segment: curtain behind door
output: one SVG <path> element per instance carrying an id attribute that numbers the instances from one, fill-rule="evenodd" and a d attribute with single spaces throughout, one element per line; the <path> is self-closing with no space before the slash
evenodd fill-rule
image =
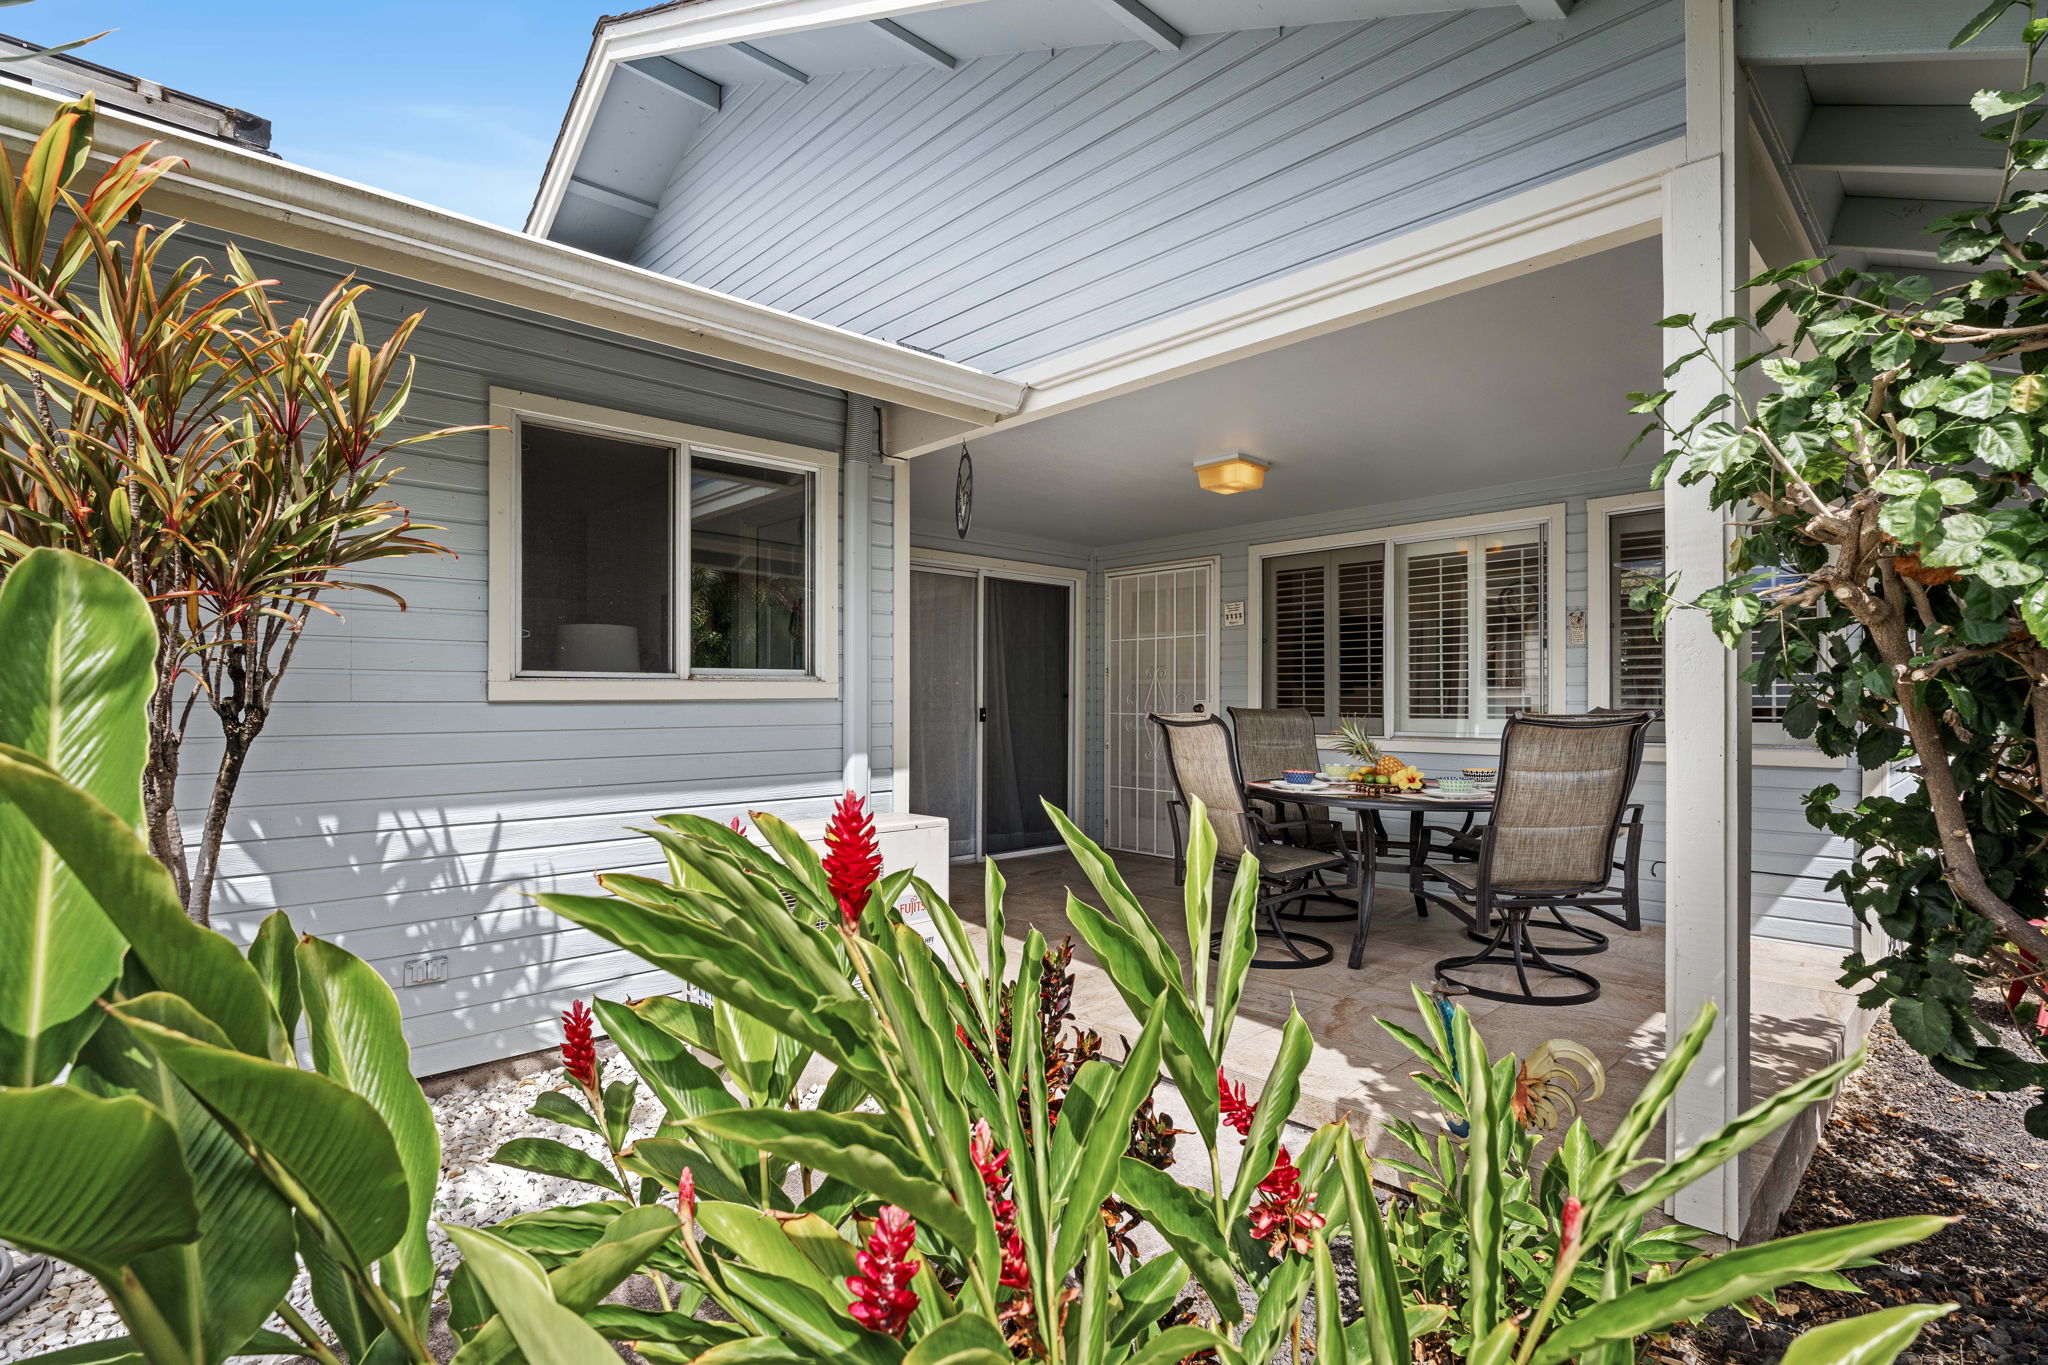
<path id="1" fill-rule="evenodd" d="M 1069 591 L 1061 586 L 992 577 L 985 579 L 985 743 L 984 853 L 998 853 L 1058 844 L 1058 834 L 1041 804 L 1041 797 L 1064 807 L 1069 799 L 1069 695 L 1070 664 Z"/>

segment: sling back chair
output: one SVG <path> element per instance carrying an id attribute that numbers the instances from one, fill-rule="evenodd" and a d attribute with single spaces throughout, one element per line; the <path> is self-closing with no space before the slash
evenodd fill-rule
<path id="1" fill-rule="evenodd" d="M 1489 936 L 1480 953 L 1443 959 L 1435 964 L 1437 980 L 1483 998 L 1549 1006 L 1583 1003 L 1598 998 L 1601 983 L 1588 972 L 1552 959 L 1600 951 L 1606 938 L 1563 919 L 1562 911 L 1610 903 L 1615 843 L 1622 837 L 1628 799 L 1641 765 L 1650 712 L 1563 716 L 1521 715 L 1509 719 L 1503 737 L 1496 798 L 1490 822 L 1481 831 L 1475 861 L 1438 864 L 1436 870 Z M 1544 930 L 1564 929 L 1583 941 L 1563 949 L 1530 936 L 1532 916 L 1547 909 L 1551 918 L 1537 923 Z M 1487 969 L 1512 969 L 1519 990 L 1503 990 L 1484 983 Z M 1531 972 L 1577 986 L 1555 993 L 1540 993 L 1531 983 Z"/>
<path id="2" fill-rule="evenodd" d="M 1258 861 L 1259 893 L 1255 909 L 1259 938 L 1277 940 L 1279 956 L 1255 956 L 1251 966 L 1281 969 L 1309 968 L 1330 962 L 1334 950 L 1326 940 L 1288 931 L 1279 913 L 1288 906 L 1324 892 L 1317 874 L 1336 870 L 1353 879 L 1355 863 L 1344 848 L 1318 849 L 1287 842 L 1287 836 L 1306 836 L 1308 823 L 1266 819 L 1249 803 L 1228 728 L 1220 717 L 1208 714 L 1154 714 L 1149 718 L 1158 725 L 1178 797 L 1168 804 L 1177 849 L 1185 849 L 1185 821 L 1196 799 L 1203 803 L 1215 834 L 1217 873 L 1232 872 L 1247 855 Z"/>
<path id="3" fill-rule="evenodd" d="M 1255 708 L 1231 706 L 1229 710 L 1239 772 L 1246 781 L 1278 781 L 1288 769 L 1316 772 L 1320 767 L 1313 716 L 1304 708 Z M 1269 806 L 1275 821 L 1302 825 L 1300 833 L 1286 841 L 1303 847 L 1333 852 L 1345 852 L 1350 845 L 1344 827 L 1324 810 L 1310 803 L 1289 803 L 1277 794 L 1260 793 L 1252 798 L 1254 808 Z M 1298 904 L 1286 917 L 1306 923 L 1346 922 L 1356 915 L 1356 906 L 1337 895 L 1322 872 L 1315 879 L 1326 889 L 1309 899 L 1329 900 L 1342 908 L 1333 913 L 1308 914 Z"/>

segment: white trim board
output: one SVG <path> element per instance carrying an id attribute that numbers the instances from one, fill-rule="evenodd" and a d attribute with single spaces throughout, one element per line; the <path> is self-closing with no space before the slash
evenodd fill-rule
<path id="1" fill-rule="evenodd" d="M 1084 811 L 1087 791 L 1086 734 L 1088 715 L 1086 688 L 1087 609 L 1091 574 L 1089 570 L 952 551 L 909 547 L 909 569 L 925 569 L 1057 584 L 1070 588 L 1069 753 L 1069 813 Z M 910 635 L 907 587 L 901 617 L 906 638 Z M 911 641 L 909 667 L 915 668 L 915 641 Z M 906 672 L 904 712 L 907 729 L 908 691 Z M 908 802 L 908 771 L 905 767 L 904 801 Z"/>
<path id="2" fill-rule="evenodd" d="M 895 809 L 900 813 L 910 811 L 909 777 L 911 769 L 911 575 L 913 556 L 910 526 L 911 506 L 911 469 L 907 462 L 890 460 L 893 492 L 892 621 L 892 779 Z"/>
<path id="3" fill-rule="evenodd" d="M 1659 234 L 1662 222 L 1664 177 L 1678 161 L 1682 144 L 1672 140 L 1432 224 L 1049 360 L 1009 376 L 1029 385 L 1019 412 L 968 431 L 909 412 L 898 413 L 890 434 L 903 445 L 889 453 L 911 458 L 1228 363 Z"/>
<path id="4" fill-rule="evenodd" d="M 839 454 L 544 396 L 492 387 L 490 399 L 487 657 L 487 701 L 583 702 L 835 698 L 839 695 Z M 807 643 L 812 655 L 810 677 L 781 674 L 619 677 L 523 676 L 518 666 L 520 542 L 518 520 L 518 423 L 525 416 L 629 439 L 675 445 L 682 465 L 675 515 L 687 517 L 688 458 L 697 451 L 800 470 L 812 478 L 810 604 Z M 676 578 L 688 583 L 687 521 L 677 531 Z M 679 662 L 687 666 L 688 632 L 679 624 L 674 643 Z M 678 621 L 687 622 L 687 592 L 678 592 Z M 869 534 L 866 525 L 847 529 L 847 534 Z"/>
<path id="5" fill-rule="evenodd" d="M 1399 544 L 1480 533 L 1542 527 L 1545 533 L 1545 590 L 1547 627 L 1547 704 L 1562 704 L 1568 686 L 1568 659 L 1566 503 L 1553 504 L 1401 525 L 1370 527 L 1291 540 L 1253 544 L 1248 549 L 1246 596 L 1246 694 L 1249 707 L 1263 706 L 1263 655 L 1264 561 L 1296 554 L 1384 543 L 1390 552 L 1387 590 L 1391 604 L 1395 590 L 1391 551 Z M 1498 740 L 1484 736 L 1455 736 L 1391 731 L 1391 716 L 1382 721 L 1388 738 L 1420 749 L 1433 744 L 1490 744 L 1497 752 Z M 1388 665 L 1392 668 L 1394 642 L 1390 620 L 1388 639 Z"/>
<path id="6" fill-rule="evenodd" d="M 181 157 L 185 164 L 157 183 L 145 202 L 151 212 L 178 217 L 250 240 L 332 258 L 350 268 L 371 269 L 641 340 L 924 409 L 982 420 L 1021 404 L 1022 385 L 920 353 L 387 193 L 102 106 L 96 116 L 94 163 L 104 166 L 129 147 L 155 140 L 158 154 Z M 39 134 L 63 99 L 51 92 L 0 82 L 0 135 L 18 154 Z"/>

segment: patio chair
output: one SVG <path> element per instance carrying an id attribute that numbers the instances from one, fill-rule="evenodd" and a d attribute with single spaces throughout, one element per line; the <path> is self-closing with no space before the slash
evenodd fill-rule
<path id="1" fill-rule="evenodd" d="M 1641 930 L 1642 850 L 1646 831 L 1644 802 L 1632 801 L 1625 804 L 1612 871 L 1620 874 L 1620 885 L 1609 884 L 1607 895 L 1583 897 L 1574 902 L 1572 909 L 1588 912 L 1631 933 Z M 1484 827 L 1474 828 L 1468 816 L 1465 828 L 1455 832 L 1439 829 L 1431 833 L 1442 842 L 1431 848 L 1425 856 L 1443 855 L 1456 861 L 1477 862 Z M 1537 930 L 1563 928 L 1584 942 L 1580 945 L 1568 942 L 1546 943 L 1544 951 L 1553 956 L 1584 955 L 1604 950 L 1608 942 L 1601 934 L 1561 920 L 1553 922 L 1537 921 L 1531 927 Z M 1590 716 L 1628 716 L 1642 713 L 1598 706 L 1583 714 Z M 1472 936 L 1484 942 L 1491 934 L 1483 927 L 1472 930 Z M 1540 713 L 1518 713 L 1535 716 Z"/>
<path id="2" fill-rule="evenodd" d="M 1607 945 L 1604 936 L 1564 920 L 1561 911 L 1609 905 L 1615 845 L 1623 835 L 1629 796 L 1641 766 L 1649 712 L 1559 716 L 1520 715 L 1510 719 L 1504 734 L 1492 820 L 1482 828 L 1476 861 L 1439 864 L 1436 870 L 1489 935 L 1480 953 L 1442 959 L 1434 965 L 1437 980 L 1482 998 L 1549 1006 L 1584 1003 L 1599 997 L 1600 983 L 1590 973 L 1552 958 L 1596 952 Z M 1533 916 L 1543 909 L 1552 915 L 1537 927 L 1567 930 L 1582 941 L 1564 948 L 1530 936 Z M 1476 969 L 1512 968 L 1519 990 L 1502 990 L 1475 980 Z M 1554 993 L 1539 993 L 1531 983 L 1532 971 L 1578 987 Z"/>
<path id="3" fill-rule="evenodd" d="M 1320 767 L 1313 716 L 1304 708 L 1256 708 L 1232 706 L 1229 710 L 1239 772 L 1248 781 L 1278 780 L 1288 769 L 1316 771 Z M 1348 850 L 1345 827 L 1318 807 L 1262 793 L 1251 798 L 1254 805 L 1270 807 L 1274 821 L 1300 830 L 1286 841 L 1307 848 L 1338 852 Z M 1312 899 L 1327 899 L 1342 907 L 1338 912 L 1310 915 L 1298 909 L 1288 912 L 1289 919 L 1310 923 L 1342 922 L 1354 918 L 1356 906 L 1336 895 L 1324 873 L 1316 877 L 1326 890 Z M 1185 867 L 1177 862 L 1177 885 Z"/>
<path id="4" fill-rule="evenodd" d="M 1251 966 L 1279 969 L 1299 969 L 1324 965 L 1335 955 L 1328 941 L 1287 930 L 1280 911 L 1302 900 L 1327 892 L 1317 874 L 1339 870 L 1351 878 L 1355 864 L 1345 849 L 1316 849 L 1286 842 L 1286 836 L 1304 834 L 1306 822 L 1270 821 L 1251 807 L 1228 729 L 1221 718 L 1210 714 L 1154 714 L 1149 717 L 1158 726 L 1178 796 L 1168 806 L 1177 853 L 1185 848 L 1185 817 L 1197 798 L 1203 803 L 1215 833 L 1218 873 L 1232 872 L 1246 855 L 1258 860 L 1260 888 L 1254 916 L 1264 921 L 1258 937 L 1277 940 L 1282 957 L 1255 956 Z"/>

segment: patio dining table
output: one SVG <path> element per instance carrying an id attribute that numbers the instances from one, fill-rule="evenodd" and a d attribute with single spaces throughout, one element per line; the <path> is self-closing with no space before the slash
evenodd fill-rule
<path id="1" fill-rule="evenodd" d="M 1351 783 L 1328 783 L 1311 787 L 1280 781 L 1247 781 L 1246 793 L 1262 800 L 1321 807 L 1333 814 L 1350 812 L 1358 835 L 1353 858 L 1359 865 L 1353 884 L 1359 888 L 1359 915 L 1347 965 L 1354 970 L 1361 968 L 1372 915 L 1374 878 L 1380 870 L 1405 871 L 1418 914 L 1426 914 L 1431 903 L 1443 907 L 1469 928 L 1477 928 L 1474 918 L 1457 900 L 1430 889 L 1429 882 L 1442 876 L 1428 864 L 1422 826 L 1431 813 L 1474 814 L 1492 809 L 1493 791 L 1451 794 L 1397 792 L 1389 788 Z M 1375 816 L 1390 816 L 1404 813 L 1409 817 L 1408 860 L 1380 859 L 1370 821 Z"/>

